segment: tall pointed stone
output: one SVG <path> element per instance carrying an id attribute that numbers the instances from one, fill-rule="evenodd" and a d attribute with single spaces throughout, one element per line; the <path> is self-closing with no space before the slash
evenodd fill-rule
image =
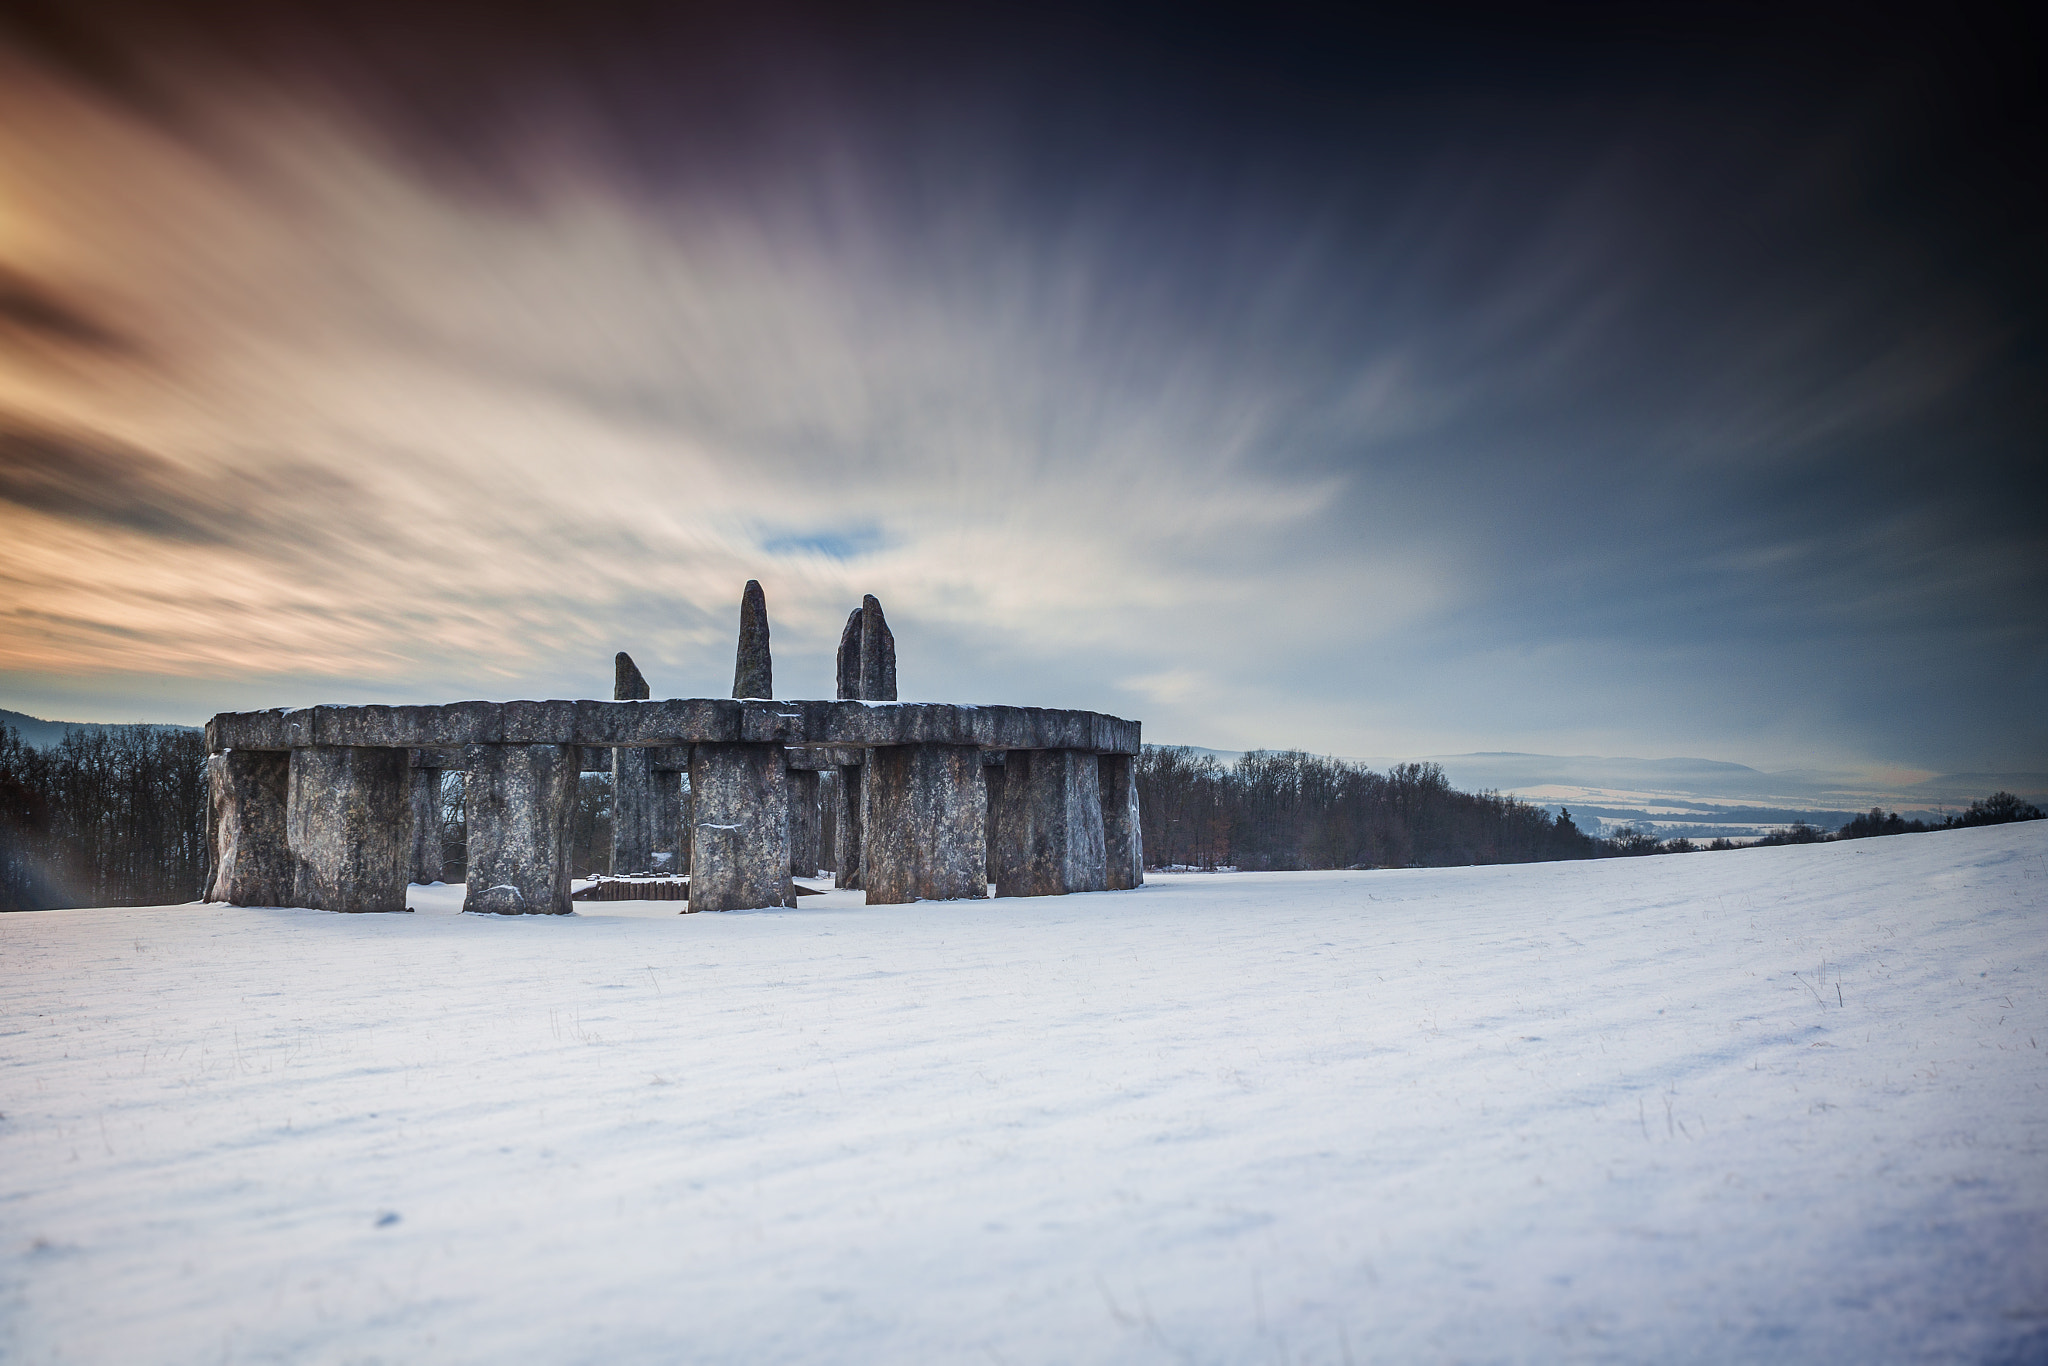
<path id="1" fill-rule="evenodd" d="M 615 657 L 615 683 L 613 700 L 645 700 L 650 698 L 652 690 L 628 653 L 620 650 Z"/>
<path id="2" fill-rule="evenodd" d="M 842 700 L 860 699 L 861 631 L 865 610 L 856 607 L 850 614 L 840 641 L 836 661 L 837 699 Z"/>
<path id="3" fill-rule="evenodd" d="M 873 595 L 864 595 L 861 613 L 860 669 L 860 698 L 873 701 L 896 701 L 897 694 L 895 645 L 879 602 Z"/>
<path id="4" fill-rule="evenodd" d="M 769 627 L 764 593 L 758 581 L 749 580 L 744 591 L 740 614 L 740 626 L 733 697 L 738 698 L 773 698 Z"/>

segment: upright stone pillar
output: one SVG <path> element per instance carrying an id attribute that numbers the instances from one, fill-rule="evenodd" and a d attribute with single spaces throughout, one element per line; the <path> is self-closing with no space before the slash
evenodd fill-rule
<path id="1" fill-rule="evenodd" d="M 820 819 L 819 840 L 820 861 L 822 869 L 836 875 L 837 863 L 838 815 L 840 799 L 839 789 L 841 780 L 839 770 L 835 769 L 819 771 L 819 815 Z"/>
<path id="2" fill-rule="evenodd" d="M 281 906 L 293 904 L 293 862 L 287 838 L 290 754 L 283 751 L 232 750 L 207 759 L 211 870 L 203 899 L 243 906 Z"/>
<path id="3" fill-rule="evenodd" d="M 863 600 L 860 650 L 860 696 L 866 700 L 894 701 L 898 699 L 894 641 L 877 598 L 866 594 Z"/>
<path id="4" fill-rule="evenodd" d="M 709 743 L 693 746 L 691 762 L 692 836 L 689 910 L 715 911 L 786 906 L 794 901 L 790 877 L 789 790 L 783 746 L 769 744 Z"/>
<path id="5" fill-rule="evenodd" d="M 986 792 L 985 804 L 986 814 L 984 839 L 986 856 L 986 878 L 994 884 L 997 853 L 997 821 L 1000 809 L 1002 787 L 1006 771 L 1004 752 L 995 751 L 982 754 L 984 781 Z"/>
<path id="6" fill-rule="evenodd" d="M 1135 755 L 1110 754 L 1098 756 L 1101 806 L 1103 819 L 1107 884 L 1108 890 L 1128 890 L 1143 885 L 1143 850 Z"/>
<path id="7" fill-rule="evenodd" d="M 843 889 L 862 890 L 862 810 L 864 794 L 864 765 L 840 766 L 835 794 L 835 820 L 836 830 L 834 886 Z"/>
<path id="8" fill-rule="evenodd" d="M 654 774 L 660 813 L 658 832 L 660 842 L 656 850 L 657 857 L 665 851 L 669 856 L 662 870 L 674 874 L 685 873 L 688 867 L 689 838 L 686 826 L 686 800 L 683 790 L 684 775 L 678 771 L 657 769 Z"/>
<path id="9" fill-rule="evenodd" d="M 788 773 L 790 812 L 790 874 L 796 877 L 815 877 L 820 863 L 820 830 L 819 775 L 815 770 L 791 769 Z"/>
<path id="10" fill-rule="evenodd" d="M 979 749 L 970 746 L 916 745 L 873 749 L 867 769 L 868 792 L 865 829 L 864 874 L 867 904 L 895 904 L 913 901 L 981 898 L 987 895 L 985 838 L 986 796 Z"/>
<path id="11" fill-rule="evenodd" d="M 660 799 L 654 771 L 654 752 L 647 748 L 618 747 L 612 750 L 612 844 L 609 868 L 615 874 L 652 872 L 655 850 L 662 848 Z M 650 697 L 651 688 L 627 652 L 620 651 L 615 657 L 614 700 L 644 700 Z"/>
<path id="12" fill-rule="evenodd" d="M 664 847 L 661 825 L 662 803 L 653 764 L 653 750 L 643 747 L 618 747 L 613 749 L 612 838 L 610 869 L 615 874 L 654 872 L 654 852 Z"/>
<path id="13" fill-rule="evenodd" d="M 468 864 L 464 911 L 503 914 L 568 914 L 574 909 L 570 900 L 572 828 L 581 763 L 580 747 L 567 745 L 475 744 L 467 747 L 465 798 Z"/>
<path id="14" fill-rule="evenodd" d="M 769 626 L 763 590 L 758 581 L 749 580 L 743 594 L 733 697 L 767 699 L 773 698 L 772 668 Z"/>
<path id="15" fill-rule="evenodd" d="M 294 862 L 291 904 L 339 912 L 403 912 L 411 868 L 410 752 L 404 748 L 308 747 L 291 750 L 286 817 L 287 840 Z"/>
<path id="16" fill-rule="evenodd" d="M 842 700 L 855 699 L 897 701 L 896 663 L 894 642 L 878 599 L 865 594 L 862 607 L 851 613 L 843 630 L 836 661 L 837 696 Z"/>
<path id="17" fill-rule="evenodd" d="M 422 765 L 416 753 L 410 760 L 412 764 L 409 780 L 409 805 L 411 818 L 410 879 L 414 884 L 440 883 L 444 878 L 441 811 L 442 769 Z"/>
<path id="18" fill-rule="evenodd" d="M 1012 751 L 1008 754 L 996 822 L 996 896 L 1038 896 L 1107 889 L 1107 880 L 1099 773 L 1095 754 L 1072 750 Z"/>

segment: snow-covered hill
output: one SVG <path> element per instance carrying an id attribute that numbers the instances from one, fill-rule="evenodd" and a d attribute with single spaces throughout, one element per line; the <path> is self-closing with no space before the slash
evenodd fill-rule
<path id="1" fill-rule="evenodd" d="M 2048 822 L 1806 847 L 1481 869 L 1159 877 L 1141 891 L 1046 900 L 865 908 L 844 892 L 771 913 L 675 916 L 673 903 L 594 903 L 574 919 L 462 918 L 451 889 L 423 889 L 409 918 L 194 906 L 0 916 L 0 1358 L 10 1362 L 1754 1361 L 2043 1360 L 2048 1328 Z"/>

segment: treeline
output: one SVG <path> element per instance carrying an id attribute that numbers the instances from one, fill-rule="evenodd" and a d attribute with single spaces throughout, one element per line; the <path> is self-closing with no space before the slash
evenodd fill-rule
<path id="1" fill-rule="evenodd" d="M 1833 838 L 1848 839 L 2000 824 L 2043 819 L 2048 813 L 2008 792 L 2001 791 L 1972 802 L 1966 811 L 1948 815 L 1938 822 L 1901 818 L 1895 810 L 1888 813 L 1877 806 L 1845 824 Z"/>
<path id="2" fill-rule="evenodd" d="M 1626 826 L 1603 838 L 1581 831 L 1565 809 L 1554 816 L 1541 807 L 1493 792 L 1465 793 L 1453 789 L 1438 765 L 1409 762 L 1379 773 L 1353 763 L 1299 752 L 1250 751 L 1228 766 L 1212 755 L 1181 747 L 1146 747 L 1137 763 L 1142 825 L 1148 866 L 1277 870 L 1470 865 L 1730 850 L 1746 846 L 1724 838 L 1700 844 Z M 2041 810 L 2002 791 L 1935 825 L 1875 809 L 1833 834 L 1800 822 L 1751 842 L 1766 846 L 2042 819 Z"/>
<path id="3" fill-rule="evenodd" d="M 1137 767 L 1146 861 L 1151 865 L 1260 870 L 1513 863 L 1601 856 L 1605 842 L 1580 831 L 1566 810 L 1554 817 L 1541 807 L 1496 793 L 1469 794 L 1453 789 L 1438 765 L 1426 763 L 1399 764 L 1382 773 L 1355 764 L 1296 751 L 1247 753 L 1227 767 L 1211 755 L 1179 747 L 1145 747 Z"/>
<path id="4" fill-rule="evenodd" d="M 0 911 L 78 906 L 182 903 L 198 897 L 206 866 L 204 740 L 199 732 L 138 727 L 76 730 L 47 750 L 30 747 L 11 726 L 0 729 Z"/>

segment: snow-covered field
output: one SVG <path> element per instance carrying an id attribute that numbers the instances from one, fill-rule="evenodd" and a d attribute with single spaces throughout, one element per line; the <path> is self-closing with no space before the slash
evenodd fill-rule
<path id="1" fill-rule="evenodd" d="M 10 1362 L 2044 1361 L 2048 1338 L 2048 822 L 1819 846 L 1484 869 L 1159 877 L 1137 893 L 865 909 L 854 892 L 805 899 L 797 910 L 679 917 L 673 903 L 595 903 L 574 919 L 461 917 L 458 889 L 416 889 L 418 915 L 369 917 L 201 906 L 0 916 L 0 1359 Z"/>

